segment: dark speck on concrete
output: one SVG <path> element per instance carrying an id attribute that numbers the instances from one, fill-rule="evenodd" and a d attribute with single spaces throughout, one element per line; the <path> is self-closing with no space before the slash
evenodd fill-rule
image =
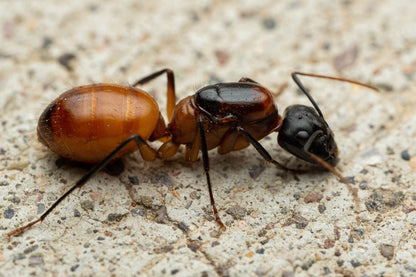
<path id="1" fill-rule="evenodd" d="M 171 188 L 175 186 L 175 183 L 172 178 L 167 172 L 161 171 L 154 175 L 150 178 L 151 183 L 156 184 L 163 186 L 167 186 L 167 187 Z"/>
<path id="2" fill-rule="evenodd" d="M 254 180 L 258 178 L 265 169 L 265 166 L 264 165 L 260 166 L 256 165 L 249 168 L 249 173 L 250 177 Z"/>
<path id="3" fill-rule="evenodd" d="M 23 251 L 25 253 L 23 254 L 28 254 L 36 250 L 39 246 L 37 245 L 33 245 L 27 248 Z"/>
<path id="4" fill-rule="evenodd" d="M 385 91 L 389 92 L 393 90 L 393 86 L 391 84 L 387 83 L 380 83 L 382 82 L 376 84 L 377 89 L 378 88 Z"/>
<path id="5" fill-rule="evenodd" d="M 146 212 L 146 209 L 142 207 L 138 207 L 136 208 L 135 208 L 131 210 L 131 214 L 134 216 L 141 215 L 139 216 L 144 216 Z"/>
<path id="6" fill-rule="evenodd" d="M 301 266 L 302 269 L 304 270 L 308 270 L 315 262 L 314 260 L 310 260 L 308 261 Z"/>
<path id="7" fill-rule="evenodd" d="M 412 272 L 416 273 L 416 267 L 408 266 L 410 265 L 405 265 L 404 267 L 406 271 L 411 272 Z"/>
<path id="8" fill-rule="evenodd" d="M 15 213 L 14 209 L 10 208 L 4 211 L 4 218 L 9 219 L 11 219 L 15 214 Z"/>
<path id="9" fill-rule="evenodd" d="M 385 198 L 385 204 L 390 207 L 396 207 L 400 205 L 403 201 L 405 197 L 404 193 L 400 191 L 392 194 L 387 194 Z"/>
<path id="10" fill-rule="evenodd" d="M 351 260 L 350 262 L 351 264 L 354 268 L 358 267 L 362 265 L 359 261 L 355 260 Z"/>
<path id="11" fill-rule="evenodd" d="M 43 40 L 42 44 L 42 48 L 46 48 L 45 49 L 50 47 L 53 43 L 53 42 L 52 38 L 48 37 L 44 37 Z"/>
<path id="12" fill-rule="evenodd" d="M 327 275 L 331 273 L 331 271 L 328 267 L 324 267 L 324 275 Z"/>
<path id="13" fill-rule="evenodd" d="M 37 214 L 42 214 L 45 210 L 45 205 L 42 203 L 40 203 L 36 206 L 38 206 Z"/>
<path id="14" fill-rule="evenodd" d="M 373 211 L 378 211 L 379 209 L 378 205 L 375 201 L 369 200 L 370 201 L 366 201 L 365 204 L 366 207 L 368 211 L 372 212 Z"/>
<path id="15" fill-rule="evenodd" d="M 19 253 L 19 254 L 13 257 L 13 262 L 15 262 L 19 260 L 25 259 L 26 257 L 26 255 L 22 253 Z"/>
<path id="16" fill-rule="evenodd" d="M 131 184 L 132 183 L 134 185 L 139 185 L 139 181 L 138 177 L 134 176 L 128 176 L 128 178 Z"/>
<path id="17" fill-rule="evenodd" d="M 240 220 L 244 218 L 247 212 L 248 211 L 244 208 L 238 205 L 234 205 L 226 210 L 226 213 L 232 215 L 235 220 Z"/>
<path id="18" fill-rule="evenodd" d="M 212 242 L 211 247 L 214 247 L 219 245 L 221 244 L 217 241 L 213 241 L 215 242 Z"/>
<path id="19" fill-rule="evenodd" d="M 107 219 L 107 220 L 111 222 L 115 221 L 120 222 L 124 216 L 123 214 L 112 213 L 108 214 Z"/>
<path id="20" fill-rule="evenodd" d="M 171 274 L 174 275 L 178 273 L 180 271 L 177 269 L 175 269 L 171 271 Z"/>
<path id="21" fill-rule="evenodd" d="M 15 204 L 19 204 L 20 202 L 20 198 L 16 196 L 13 196 L 9 201 Z"/>
<path id="22" fill-rule="evenodd" d="M 76 58 L 75 54 L 71 53 L 65 53 L 58 57 L 58 61 L 66 70 L 71 71 L 73 70 L 72 61 Z"/>
<path id="23" fill-rule="evenodd" d="M 178 227 L 183 231 L 187 233 L 188 231 L 189 233 L 189 227 L 183 222 L 179 222 Z"/>
<path id="24" fill-rule="evenodd" d="M 201 246 L 201 242 L 197 241 L 192 241 L 188 242 L 187 246 L 191 251 L 195 252 L 199 251 L 198 250 Z"/>
<path id="25" fill-rule="evenodd" d="M 405 197 L 404 193 L 400 191 L 398 192 L 387 191 L 381 190 L 377 190 L 370 196 L 368 201 L 365 202 L 366 207 L 368 211 L 372 212 L 373 211 L 384 213 L 386 212 L 387 208 L 395 208 L 399 207 L 402 203 Z"/>
<path id="26" fill-rule="evenodd" d="M 264 245 L 268 243 L 269 241 L 269 239 L 266 239 L 259 242 L 263 245 Z"/>
<path id="27" fill-rule="evenodd" d="M 267 230 L 265 229 L 261 229 L 258 234 L 259 237 L 263 237 L 267 235 Z"/>
<path id="28" fill-rule="evenodd" d="M 409 161 L 411 158 L 410 153 L 409 155 L 408 150 L 405 150 L 401 152 L 401 158 L 404 160 Z"/>
<path id="29" fill-rule="evenodd" d="M 296 228 L 299 229 L 303 229 L 308 225 L 309 221 L 305 218 L 300 215 L 301 214 L 293 213 L 290 219 L 289 217 L 283 225 L 283 227 L 290 226 L 288 225 L 295 224 Z"/>
<path id="30" fill-rule="evenodd" d="M 196 199 L 197 200 L 201 198 L 200 194 L 196 191 L 192 191 L 190 194 L 190 198 L 192 199 Z"/>
<path id="31" fill-rule="evenodd" d="M 70 268 L 71 272 L 75 272 L 76 270 L 79 266 L 79 264 L 75 265 Z"/>
<path id="32" fill-rule="evenodd" d="M 268 17 L 270 18 L 266 18 L 262 20 L 262 24 L 265 29 L 270 30 L 274 29 L 276 26 L 277 25 L 275 19 Z"/>
<path id="33" fill-rule="evenodd" d="M 257 249 L 256 252 L 258 254 L 264 254 L 265 251 L 264 248 L 259 248 L 261 249 Z"/>
<path id="34" fill-rule="evenodd" d="M 321 214 L 325 212 L 326 208 L 326 206 L 322 204 L 319 204 L 318 207 L 319 214 L 320 212 Z"/>
<path id="35" fill-rule="evenodd" d="M 327 238 L 324 243 L 324 247 L 325 249 L 329 249 L 333 247 L 334 247 L 335 243 L 335 240 L 333 239 Z"/>
<path id="36" fill-rule="evenodd" d="M 368 185 L 367 181 L 364 180 L 360 182 L 359 187 L 359 188 L 363 190 L 367 189 Z"/>
<path id="37" fill-rule="evenodd" d="M 323 197 L 323 195 L 319 193 L 310 193 L 304 197 L 304 202 L 307 203 L 319 202 Z"/>
<path id="38" fill-rule="evenodd" d="M 81 213 L 76 209 L 74 209 L 74 217 L 80 217 L 81 215 Z"/>
<path id="39" fill-rule="evenodd" d="M 32 266 L 40 266 L 44 265 L 44 261 L 42 257 L 43 256 L 37 255 L 33 255 L 29 257 L 29 265 Z"/>
<path id="40" fill-rule="evenodd" d="M 355 178 L 354 180 L 355 176 L 349 176 L 351 177 L 346 177 L 346 179 L 349 183 L 354 184 L 355 184 Z"/>
<path id="41" fill-rule="evenodd" d="M 81 204 L 81 208 L 85 210 L 86 211 L 93 211 L 94 209 L 94 202 L 90 200 L 84 200 L 86 201 L 82 201 Z"/>
<path id="42" fill-rule="evenodd" d="M 381 244 L 379 248 L 380 252 L 381 255 L 389 260 L 391 260 L 393 258 L 394 254 L 394 246 L 387 244 Z"/>
<path id="43" fill-rule="evenodd" d="M 153 220 L 157 223 L 161 224 L 165 224 L 169 221 L 167 217 L 167 211 L 166 207 L 162 206 L 164 207 L 160 208 L 157 212 L 157 215 L 155 219 Z"/>

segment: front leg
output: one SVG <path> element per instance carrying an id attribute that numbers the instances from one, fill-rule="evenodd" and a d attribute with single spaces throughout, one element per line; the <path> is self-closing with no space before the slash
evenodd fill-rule
<path id="1" fill-rule="evenodd" d="M 203 163 L 204 169 L 206 176 L 209 193 L 211 204 L 212 205 L 216 221 L 219 224 L 221 229 L 225 231 L 225 226 L 221 220 L 215 205 L 215 201 L 213 195 L 212 187 L 210 179 L 209 170 L 209 160 L 207 146 L 206 141 L 205 132 L 203 124 L 204 120 L 200 115 L 198 118 L 198 125 L 200 140 L 201 148 L 203 159 Z"/>

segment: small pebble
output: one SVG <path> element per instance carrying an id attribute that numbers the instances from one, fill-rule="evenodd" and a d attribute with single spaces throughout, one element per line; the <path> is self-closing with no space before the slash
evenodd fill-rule
<path id="1" fill-rule="evenodd" d="M 351 264 L 354 268 L 357 267 L 361 266 L 362 265 L 359 261 L 355 260 L 351 260 L 350 262 Z"/>
<path id="2" fill-rule="evenodd" d="M 387 244 L 381 244 L 379 248 L 380 252 L 381 255 L 389 260 L 391 260 L 393 258 L 394 254 L 394 246 Z"/>
<path id="3" fill-rule="evenodd" d="M 326 206 L 322 204 L 319 204 L 318 207 L 319 214 L 320 212 L 321 214 L 325 212 L 326 208 Z"/>
<path id="4" fill-rule="evenodd" d="M 80 217 L 81 215 L 81 213 L 76 209 L 74 209 L 74 217 Z"/>
<path id="5" fill-rule="evenodd" d="M 86 201 L 82 201 L 81 204 L 81 208 L 82 208 L 86 211 L 91 210 L 89 211 L 93 211 L 94 209 L 94 202 L 90 200 L 84 200 Z"/>
<path id="6" fill-rule="evenodd" d="M 401 158 L 404 160 L 409 161 L 411 158 L 410 153 L 409 155 L 408 150 L 405 150 L 401 152 Z"/>
<path id="7" fill-rule="evenodd" d="M 46 208 L 44 204 L 42 203 L 40 203 L 36 206 L 38 206 L 37 214 L 42 214 L 45 210 Z"/>
<path id="8" fill-rule="evenodd" d="M 304 202 L 307 203 L 319 202 L 323 197 L 323 195 L 318 193 L 311 193 L 307 195 L 304 198 Z"/>
<path id="9" fill-rule="evenodd" d="M 305 263 L 300 267 L 304 270 L 308 270 L 315 262 L 315 260 L 309 260 L 309 261 Z"/>
<path id="10" fill-rule="evenodd" d="M 120 222 L 124 216 L 123 214 L 111 213 L 109 214 L 108 215 L 107 220 L 110 221 L 115 221 Z"/>
<path id="11" fill-rule="evenodd" d="M 28 254 L 34 251 L 38 248 L 38 245 L 32 245 L 25 249 L 23 253 L 26 254 Z"/>
<path id="12" fill-rule="evenodd" d="M 276 21 L 272 18 L 265 18 L 264 20 L 263 18 L 262 24 L 265 29 L 270 30 L 274 29 L 276 26 Z"/>
<path id="13" fill-rule="evenodd" d="M 4 218 L 9 219 L 11 219 L 15 214 L 15 213 L 14 209 L 10 208 L 10 209 L 5 210 L 3 214 L 4 216 Z"/>
<path id="14" fill-rule="evenodd" d="M 44 261 L 42 257 L 39 255 L 33 255 L 29 257 L 29 266 L 40 266 L 44 265 Z"/>
<path id="15" fill-rule="evenodd" d="M 134 176 L 128 176 L 129 182 L 133 184 L 134 185 L 139 185 L 139 181 L 138 177 Z"/>
<path id="16" fill-rule="evenodd" d="M 359 188 L 363 190 L 367 189 L 368 185 L 367 181 L 364 180 L 360 182 L 359 187 Z"/>
<path id="17" fill-rule="evenodd" d="M 26 257 L 26 255 L 22 253 L 19 253 L 19 254 L 13 257 L 13 262 L 15 262 L 19 260 L 25 259 Z"/>

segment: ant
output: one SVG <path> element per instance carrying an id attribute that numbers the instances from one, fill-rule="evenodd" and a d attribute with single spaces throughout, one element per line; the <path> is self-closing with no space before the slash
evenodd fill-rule
<path id="1" fill-rule="evenodd" d="M 293 80 L 314 106 L 292 105 L 287 108 L 283 118 L 279 114 L 270 91 L 252 79 L 242 78 L 237 82 L 219 83 L 201 88 L 194 94 L 183 99 L 176 104 L 174 72 L 169 69 L 163 69 L 140 79 L 131 86 L 124 86 L 113 84 L 93 84 L 74 88 L 65 92 L 50 104 L 40 116 L 37 129 L 39 141 L 56 153 L 65 158 L 95 165 L 55 202 L 37 219 L 8 233 L 9 237 L 23 232 L 35 224 L 44 220 L 56 206 L 76 189 L 81 187 L 95 174 L 110 162 L 138 149 L 144 160 L 151 161 L 157 158 L 167 159 L 177 153 L 180 146 L 185 145 L 185 161 L 195 162 L 201 149 L 211 205 L 217 222 L 221 229 L 225 229 L 215 205 L 209 171 L 208 149 L 218 148 L 220 154 L 236 151 L 253 145 L 263 159 L 283 169 L 290 170 L 276 161 L 258 141 L 273 132 L 278 132 L 278 142 L 280 146 L 295 156 L 308 162 L 320 165 L 333 173 L 346 184 L 356 197 L 356 193 L 347 180 L 334 168 L 338 161 L 338 150 L 333 134 L 316 103 L 299 79 L 299 75 L 349 82 L 377 90 L 369 85 L 347 79 L 307 73 L 296 72 L 292 73 Z M 164 74 L 167 76 L 167 113 L 169 121 L 167 127 L 154 98 L 138 87 Z M 158 140 L 164 142 L 156 152 L 147 142 Z"/>

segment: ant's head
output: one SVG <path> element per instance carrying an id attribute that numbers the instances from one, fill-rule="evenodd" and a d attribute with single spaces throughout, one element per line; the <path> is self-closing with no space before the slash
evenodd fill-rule
<path id="1" fill-rule="evenodd" d="M 302 105 L 293 105 L 286 108 L 284 119 L 281 127 L 279 131 L 278 140 L 279 145 L 286 150 L 299 158 L 312 163 L 317 163 L 316 158 L 313 158 L 311 154 L 315 155 L 330 165 L 335 166 L 338 161 L 338 149 L 332 132 L 321 113 L 318 113 L 314 108 Z"/>
<path id="2" fill-rule="evenodd" d="M 279 130 L 278 141 L 280 146 L 297 157 L 312 163 L 318 163 L 329 170 L 333 171 L 328 165 L 335 166 L 339 160 L 338 157 L 338 149 L 332 132 L 324 118 L 317 104 L 303 85 L 297 75 L 336 80 L 346 82 L 362 86 L 378 91 L 378 89 L 370 85 L 347 79 L 307 73 L 297 72 L 291 74 L 293 80 L 298 86 L 301 91 L 309 99 L 314 108 L 302 105 L 294 105 L 287 108 L 285 112 L 285 117 Z"/>

